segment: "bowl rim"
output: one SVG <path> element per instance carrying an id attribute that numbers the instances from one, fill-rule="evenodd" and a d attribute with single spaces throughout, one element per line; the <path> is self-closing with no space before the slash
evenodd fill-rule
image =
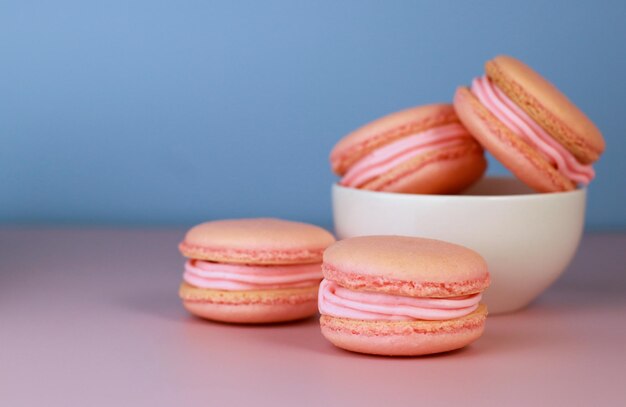
<path id="1" fill-rule="evenodd" d="M 474 195 L 452 194 L 447 195 L 443 194 L 416 194 L 389 192 L 374 191 L 342 186 L 337 182 L 333 182 L 332 187 L 333 191 L 338 190 L 344 193 L 356 194 L 378 198 L 384 198 L 398 200 L 415 201 L 417 200 L 422 201 L 427 200 L 434 201 L 447 200 L 458 201 L 477 200 L 486 201 L 533 200 L 560 199 L 572 199 L 575 197 L 584 197 L 587 192 L 587 186 L 582 186 L 570 191 L 565 191 L 545 193 L 538 192 L 517 194 L 499 195 Z M 517 178 L 504 176 L 487 176 L 477 182 L 486 181 L 506 181 L 510 182 L 521 183 Z"/>

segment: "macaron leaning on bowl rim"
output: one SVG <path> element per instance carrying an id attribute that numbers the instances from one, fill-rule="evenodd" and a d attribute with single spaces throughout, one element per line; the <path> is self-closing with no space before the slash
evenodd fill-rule
<path id="1" fill-rule="evenodd" d="M 454 193 L 459 192 L 480 178 L 486 169 L 486 163 L 482 149 L 461 124 L 452 106 L 447 104 L 433 104 L 424 106 L 415 107 L 391 114 L 369 123 L 346 136 L 336 144 L 330 155 L 330 160 L 333 171 L 342 178 L 339 183 L 344 186 L 377 191 L 412 193 Z"/>
<path id="2" fill-rule="evenodd" d="M 461 121 L 477 140 L 517 177 L 537 192 L 551 192 L 572 190 L 579 184 L 588 184 L 595 175 L 591 164 L 596 161 L 605 149 L 605 143 L 601 133 L 588 117 L 553 85 L 532 69 L 517 59 L 507 56 L 499 56 L 486 63 L 486 75 L 475 79 L 470 87 L 458 87 L 454 99 L 454 106 Z"/>
<path id="3" fill-rule="evenodd" d="M 189 259 L 185 265 L 185 271 L 179 293 L 185 307 L 191 313 L 201 317 L 219 321 L 241 323 L 263 323 L 288 321 L 307 317 L 315 314 L 318 288 L 322 277 L 320 266 L 324 249 L 334 242 L 334 238 L 328 231 L 313 225 L 276 219 L 251 219 L 222 220 L 203 223 L 189 230 L 179 248 L 182 254 Z"/>
<path id="4" fill-rule="evenodd" d="M 483 332 L 487 311 L 486 306 L 480 303 L 482 291 L 489 285 L 490 279 L 484 259 L 475 252 L 462 246 L 437 240 L 402 236 L 365 236 L 342 240 L 329 247 L 324 254 L 323 272 L 325 277 L 320 286 L 319 303 L 321 329 L 324 336 L 337 347 L 356 352 L 384 355 L 421 355 L 449 351 L 463 347 L 479 338 Z"/>

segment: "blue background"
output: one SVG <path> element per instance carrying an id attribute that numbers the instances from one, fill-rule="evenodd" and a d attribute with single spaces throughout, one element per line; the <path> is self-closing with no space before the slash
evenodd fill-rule
<path id="1" fill-rule="evenodd" d="M 330 220 L 329 186 L 334 180 L 326 158 L 334 143 L 347 132 L 386 113 L 414 105 L 450 100 L 456 87 L 481 74 L 484 61 L 500 53 L 516 55 L 550 79 L 590 116 L 604 133 L 609 148 L 596 166 L 598 179 L 590 186 L 587 226 L 596 229 L 626 228 L 626 109 L 623 100 L 626 93 L 626 1 L 409 2 L 173 1 L 77 1 L 35 2 L 24 0 L 0 3 L 0 224 L 114 224 L 118 225 L 187 224 L 214 218 L 269 215 L 328 224 Z M 491 159 L 490 173 L 507 172 Z"/>

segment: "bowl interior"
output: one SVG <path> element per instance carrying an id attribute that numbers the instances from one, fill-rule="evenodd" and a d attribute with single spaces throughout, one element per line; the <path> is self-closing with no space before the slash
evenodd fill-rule
<path id="1" fill-rule="evenodd" d="M 468 196 L 488 196 L 511 195 L 522 195 L 537 194 L 535 191 L 518 180 L 513 178 L 495 177 L 490 177 L 482 179 L 464 191 L 461 195 Z"/>

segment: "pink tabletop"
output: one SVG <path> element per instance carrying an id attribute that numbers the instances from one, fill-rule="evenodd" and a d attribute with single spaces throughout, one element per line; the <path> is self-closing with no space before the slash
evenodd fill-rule
<path id="1" fill-rule="evenodd" d="M 175 249 L 183 231 L 133 230 L 4 230 L 0 231 L 0 406 L 233 406 L 240 405 L 271 406 L 365 405 L 386 406 L 398 404 L 433 406 L 464 403 L 468 405 L 624 405 L 626 397 L 626 234 L 588 234 L 567 273 L 529 308 L 516 314 L 489 317 L 484 337 L 466 349 L 436 356 L 417 358 L 389 358 L 358 355 L 336 349 L 322 338 L 315 318 L 293 324 L 260 326 L 238 326 L 207 322 L 187 315 L 176 296 L 184 262 Z"/>

